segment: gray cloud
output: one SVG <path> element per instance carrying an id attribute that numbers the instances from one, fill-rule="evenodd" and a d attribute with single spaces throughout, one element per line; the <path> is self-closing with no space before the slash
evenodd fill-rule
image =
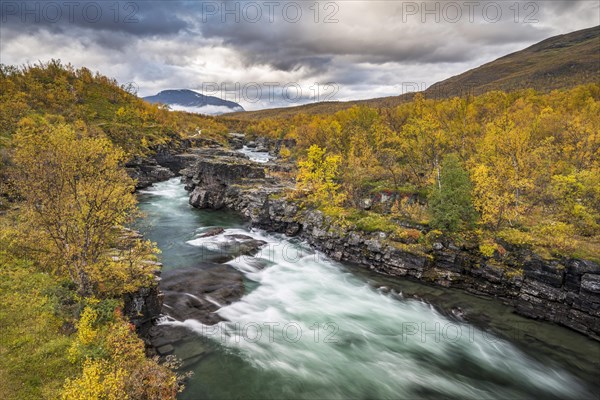
<path id="1" fill-rule="evenodd" d="M 70 17 L 63 2 L 3 1 L 0 5 L 0 62 L 14 64 L 57 58 L 96 70 L 125 82 L 136 81 L 142 95 L 153 94 L 161 89 L 184 88 L 200 89 L 208 82 L 219 83 L 278 82 L 282 84 L 296 82 L 307 89 L 316 83 L 338 82 L 340 99 L 365 98 L 396 94 L 407 81 L 428 85 L 553 35 L 600 24 L 597 1 L 519 1 L 516 14 L 514 1 L 479 1 L 471 20 L 464 2 L 427 2 L 427 10 L 438 10 L 433 14 L 424 13 L 422 2 L 381 1 L 360 2 L 356 1 L 320 2 L 299 2 L 292 4 L 302 4 L 302 17 L 296 22 L 291 22 L 295 8 L 290 5 L 287 16 L 281 11 L 292 2 L 282 1 L 270 15 L 267 3 L 246 1 L 239 2 L 161 1 L 118 2 L 118 15 L 113 2 L 80 1 Z M 248 109 L 264 106 L 290 105 L 280 98 L 274 103 L 241 104 Z M 453 22 L 452 3 L 461 5 L 462 17 Z M 61 19 L 48 6 L 50 2 L 62 7 Z M 257 22 L 252 21 L 257 5 L 263 15 Z M 100 7 L 101 17 L 93 20 L 96 5 Z M 500 6 L 502 15 L 495 20 L 496 5 Z M 324 23 L 327 16 L 338 20 L 334 23 Z M 237 15 L 223 13 L 237 8 Z M 303 92 L 302 99 L 307 102 L 311 98 Z"/>
<path id="2" fill-rule="evenodd" d="M 119 32 L 138 36 L 173 35 L 184 29 L 189 25 L 181 16 L 186 15 L 186 7 L 184 2 L 176 1 L 119 1 L 115 2 L 101 1 L 9 1 L 4 0 L 0 6 L 0 19 L 5 27 L 12 27 L 44 29 L 58 33 L 76 27 L 88 29 L 92 31 L 103 31 Z"/>

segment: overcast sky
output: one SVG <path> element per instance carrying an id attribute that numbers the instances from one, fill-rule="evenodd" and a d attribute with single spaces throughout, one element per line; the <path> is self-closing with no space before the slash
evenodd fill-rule
<path id="1" fill-rule="evenodd" d="M 346 100 L 398 95 L 417 86 L 423 89 L 436 82 L 535 43 L 548 37 L 600 24 L 600 10 L 598 0 L 568 1 L 347 1 L 173 1 L 91 2 L 83 1 L 29 2 L 1 0 L 0 5 L 0 62 L 7 64 L 24 64 L 56 58 L 115 78 L 121 83 L 135 82 L 142 96 L 154 94 L 161 90 L 187 88 L 240 102 L 247 110 L 300 104 L 317 100 Z"/>

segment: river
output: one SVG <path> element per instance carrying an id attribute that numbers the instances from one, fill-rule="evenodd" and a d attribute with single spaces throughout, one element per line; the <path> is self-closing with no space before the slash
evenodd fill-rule
<path id="1" fill-rule="evenodd" d="M 519 317 L 498 301 L 476 297 L 457 290 L 433 287 L 403 279 L 393 279 L 369 272 L 362 268 L 333 261 L 295 239 L 250 229 L 242 219 L 229 212 L 196 210 L 188 205 L 188 194 L 176 178 L 153 186 L 139 193 L 140 207 L 145 214 L 140 228 L 148 239 L 158 243 L 165 270 L 198 265 L 199 259 L 206 260 L 209 243 L 197 235 L 203 228 L 217 226 L 226 228 L 225 233 L 244 233 L 269 243 L 256 257 L 239 257 L 228 263 L 244 274 L 245 294 L 241 300 L 219 309 L 218 313 L 227 321 L 214 326 L 204 326 L 199 321 L 188 320 L 183 324 L 197 333 L 197 340 L 176 348 L 176 355 L 202 348 L 206 356 L 189 368 L 195 371 L 180 399 L 537 399 L 593 399 L 600 389 L 596 379 L 600 347 L 597 342 L 564 328 Z"/>

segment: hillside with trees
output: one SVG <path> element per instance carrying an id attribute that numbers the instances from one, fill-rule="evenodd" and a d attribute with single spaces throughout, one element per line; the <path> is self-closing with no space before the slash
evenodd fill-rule
<path id="1" fill-rule="evenodd" d="M 260 120 L 246 127 L 250 134 L 294 141 L 297 145 L 293 149 L 282 148 L 282 156 L 298 159 L 298 196 L 308 193 L 307 202 L 351 223 L 372 230 L 397 231 L 402 226 L 426 227 L 453 235 L 473 238 L 492 249 L 500 249 L 503 242 L 532 248 L 549 258 L 564 255 L 575 255 L 596 259 L 600 253 L 600 159 L 600 88 L 596 83 L 547 93 L 531 89 L 513 92 L 493 91 L 477 96 L 456 97 L 444 100 L 428 99 L 422 94 L 396 107 L 379 109 L 357 106 L 328 115 L 313 116 L 300 114 L 290 118 Z M 364 200 L 383 197 L 394 199 L 393 203 L 364 210 Z"/>
<path id="2" fill-rule="evenodd" d="M 49 62 L 19 67 L 0 65 L 0 145 L 5 147 L 12 134 L 23 124 L 42 118 L 52 122 L 85 125 L 91 130 L 105 136 L 126 152 L 128 156 L 150 154 L 154 146 L 194 134 L 201 128 L 204 135 L 222 141 L 222 134 L 226 133 L 226 127 L 211 117 L 182 112 L 171 112 L 163 106 L 150 104 L 137 97 L 133 84 L 120 86 L 115 80 L 83 68 L 77 69 L 70 65 L 63 65 L 58 59 Z"/>

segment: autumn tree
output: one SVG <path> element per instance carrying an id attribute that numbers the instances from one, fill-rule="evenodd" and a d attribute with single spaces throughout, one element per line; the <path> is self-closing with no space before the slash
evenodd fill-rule
<path id="1" fill-rule="evenodd" d="M 434 184 L 429 195 L 429 206 L 432 216 L 431 225 L 435 228 L 447 231 L 454 231 L 463 230 L 472 227 L 476 218 L 476 213 L 472 201 L 471 195 L 472 185 L 467 171 L 463 168 L 457 155 L 453 154 L 445 156 L 441 165 L 441 169 L 439 181 Z"/>
<path id="2" fill-rule="evenodd" d="M 326 150 L 316 145 L 312 145 L 308 150 L 307 159 L 298 163 L 299 169 L 297 177 L 297 188 L 300 192 L 305 193 L 309 201 L 318 206 L 339 206 L 345 198 L 339 190 L 340 186 L 336 181 L 341 160 L 340 156 L 328 156 Z"/>
<path id="3" fill-rule="evenodd" d="M 501 177 L 495 174 L 489 167 L 484 164 L 478 164 L 471 169 L 471 177 L 474 185 L 473 194 L 474 203 L 481 216 L 481 222 L 488 225 L 493 228 L 499 228 L 504 221 L 514 219 L 515 215 L 511 214 L 511 207 L 514 203 L 514 192 L 503 190 L 504 183 Z"/>
<path id="4" fill-rule="evenodd" d="M 600 85 L 591 84 L 544 93 L 529 89 L 509 92 L 491 91 L 480 95 L 437 100 L 427 99 L 421 94 L 415 95 L 413 101 L 402 103 L 393 108 L 375 108 L 359 106 L 317 115 L 298 114 L 291 118 L 285 113 L 270 113 L 268 130 L 284 133 L 297 142 L 294 154 L 301 154 L 314 145 L 340 157 L 337 176 L 334 182 L 344 186 L 345 205 L 358 204 L 360 200 L 374 193 L 386 191 L 422 198 L 435 184 L 441 192 L 443 159 L 446 154 L 455 153 L 468 171 L 473 188 L 472 201 L 486 228 L 501 230 L 509 226 L 530 231 L 537 225 L 556 222 L 572 225 L 579 235 L 596 235 L 598 231 L 597 177 L 600 166 Z M 267 120 L 259 120 L 255 126 Z"/>
<path id="5" fill-rule="evenodd" d="M 65 124 L 51 125 L 44 120 L 25 119 L 20 125 L 19 131 L 14 137 L 12 184 L 24 201 L 24 214 L 31 227 L 35 227 L 41 238 L 35 247 L 49 254 L 45 261 L 54 264 L 58 272 L 65 272 L 77 286 L 80 295 L 88 296 L 101 290 L 98 283 L 111 277 L 120 276 L 121 289 L 131 289 L 151 278 L 151 267 L 138 263 L 132 268 L 119 262 L 119 257 L 108 257 L 107 250 L 115 243 L 121 227 L 129 221 L 136 210 L 136 201 L 133 193 L 134 183 L 121 166 L 124 155 L 123 151 L 113 146 L 106 137 L 93 135 L 81 124 L 77 130 Z M 135 258 L 144 249 L 135 252 Z M 151 252 L 149 246 L 141 246 Z"/>
<path id="6" fill-rule="evenodd" d="M 226 126 L 212 117 L 183 112 L 170 112 L 162 106 L 150 104 L 121 87 L 116 81 L 84 68 L 76 69 L 70 65 L 64 65 L 58 60 L 52 60 L 48 62 L 16 67 L 0 64 L 0 146 L 6 145 L 4 138 L 9 138 L 17 129 L 19 122 L 24 118 L 43 115 L 47 118 L 59 116 L 67 123 L 74 123 L 79 120 L 83 121 L 106 134 L 113 143 L 119 146 L 130 156 L 148 155 L 153 147 L 183 137 L 194 135 L 201 129 L 205 137 L 224 142 L 227 131 Z"/>
<path id="7" fill-rule="evenodd" d="M 574 172 L 567 175 L 557 175 L 553 176 L 551 190 L 554 202 L 557 208 L 557 215 L 565 222 L 573 224 L 581 234 L 589 236 L 596 234 L 600 228 L 600 184 L 600 171 L 596 170 L 592 171 L 584 171 Z"/>
<path id="8" fill-rule="evenodd" d="M 443 131 L 438 118 L 432 108 L 432 105 L 424 99 L 422 95 L 419 94 L 415 96 L 414 112 L 403 127 L 401 132 L 404 145 L 403 151 L 406 155 L 408 165 L 415 181 L 421 183 L 429 177 L 430 171 L 433 170 L 438 182 L 439 180 L 442 156 L 446 152 L 448 145 L 448 140 L 447 133 Z"/>
<path id="9" fill-rule="evenodd" d="M 289 148 L 283 144 L 280 149 L 279 152 L 279 156 L 282 160 L 287 161 L 289 160 L 292 154 Z"/>

